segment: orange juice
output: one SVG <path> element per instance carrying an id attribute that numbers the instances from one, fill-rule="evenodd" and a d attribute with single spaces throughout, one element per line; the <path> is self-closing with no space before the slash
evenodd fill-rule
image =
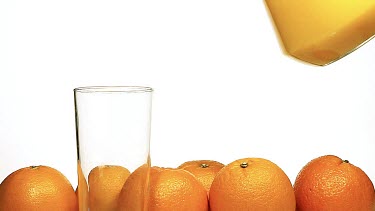
<path id="1" fill-rule="evenodd" d="M 78 186 L 76 192 L 78 199 L 79 207 L 79 211 L 87 211 L 88 209 L 88 187 L 87 182 L 84 176 L 81 166 L 80 162 L 79 160 L 77 164 L 78 182 Z"/>
<path id="2" fill-rule="evenodd" d="M 375 0 L 313 0 L 304 1 L 296 0 L 265 0 L 267 6 L 271 15 L 280 39 L 286 53 L 296 58 L 309 63 L 319 65 L 326 65 L 339 59 L 351 52 L 363 44 L 375 35 Z"/>

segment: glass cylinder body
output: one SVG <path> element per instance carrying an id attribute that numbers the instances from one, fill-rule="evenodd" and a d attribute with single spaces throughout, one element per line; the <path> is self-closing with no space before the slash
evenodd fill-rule
<path id="1" fill-rule="evenodd" d="M 76 120 L 76 128 L 78 163 L 78 193 L 80 210 L 95 210 L 110 209 L 114 208 L 118 205 L 117 201 L 122 189 L 122 183 L 116 180 L 121 177 L 126 178 L 137 169 L 142 166 L 150 167 L 150 157 L 149 157 L 151 113 L 152 89 L 148 87 L 112 86 L 100 87 L 83 87 L 74 89 Z M 143 187 L 143 190 L 136 190 L 144 195 L 132 203 L 138 203 L 138 207 L 147 207 L 146 201 L 144 200 L 147 196 L 148 176 L 146 175 L 139 188 Z M 144 173 L 149 174 L 147 169 Z M 109 194 L 114 195 L 109 198 Z"/>

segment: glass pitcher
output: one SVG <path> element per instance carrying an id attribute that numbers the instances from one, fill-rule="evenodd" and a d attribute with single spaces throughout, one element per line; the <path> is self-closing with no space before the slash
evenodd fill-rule
<path id="1" fill-rule="evenodd" d="M 371 39 L 375 34 L 375 2 L 372 0 L 350 1 L 352 0 L 330 0 L 306 1 L 302 2 L 297 0 L 264 0 L 267 6 L 282 44 L 286 53 L 298 59 L 312 64 L 321 65 L 327 65 L 345 56 L 361 46 Z"/>

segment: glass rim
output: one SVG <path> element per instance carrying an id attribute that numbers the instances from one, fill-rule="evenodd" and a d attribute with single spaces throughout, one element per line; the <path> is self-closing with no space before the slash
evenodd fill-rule
<path id="1" fill-rule="evenodd" d="M 84 87 L 80 87 L 74 88 L 74 92 L 85 93 L 112 93 L 116 92 L 131 93 L 142 93 L 153 92 L 153 90 L 151 87 L 143 86 L 82 86 Z"/>

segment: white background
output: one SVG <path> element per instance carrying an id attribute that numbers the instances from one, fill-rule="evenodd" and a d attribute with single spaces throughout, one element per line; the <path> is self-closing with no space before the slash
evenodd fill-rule
<path id="1" fill-rule="evenodd" d="M 30 165 L 50 165 L 62 171 L 76 186 L 76 162 L 73 95 L 73 87 L 92 85 L 141 85 L 154 87 L 151 147 L 152 165 L 175 167 L 185 161 L 196 159 L 210 159 L 219 161 L 225 164 L 243 157 L 261 157 L 269 159 L 277 164 L 294 180 L 297 173 L 308 161 L 320 155 L 334 154 L 362 168 L 374 181 L 375 141 L 375 39 L 343 59 L 326 67 L 318 67 L 301 63 L 283 54 L 281 50 L 263 1 L 203 1 L 199 0 L 181 1 L 92 1 L 72 0 L 61 1 L 39 0 L 34 1 L 18 0 L 1 0 L 0 8 L 0 180 L 16 169 Z"/>

